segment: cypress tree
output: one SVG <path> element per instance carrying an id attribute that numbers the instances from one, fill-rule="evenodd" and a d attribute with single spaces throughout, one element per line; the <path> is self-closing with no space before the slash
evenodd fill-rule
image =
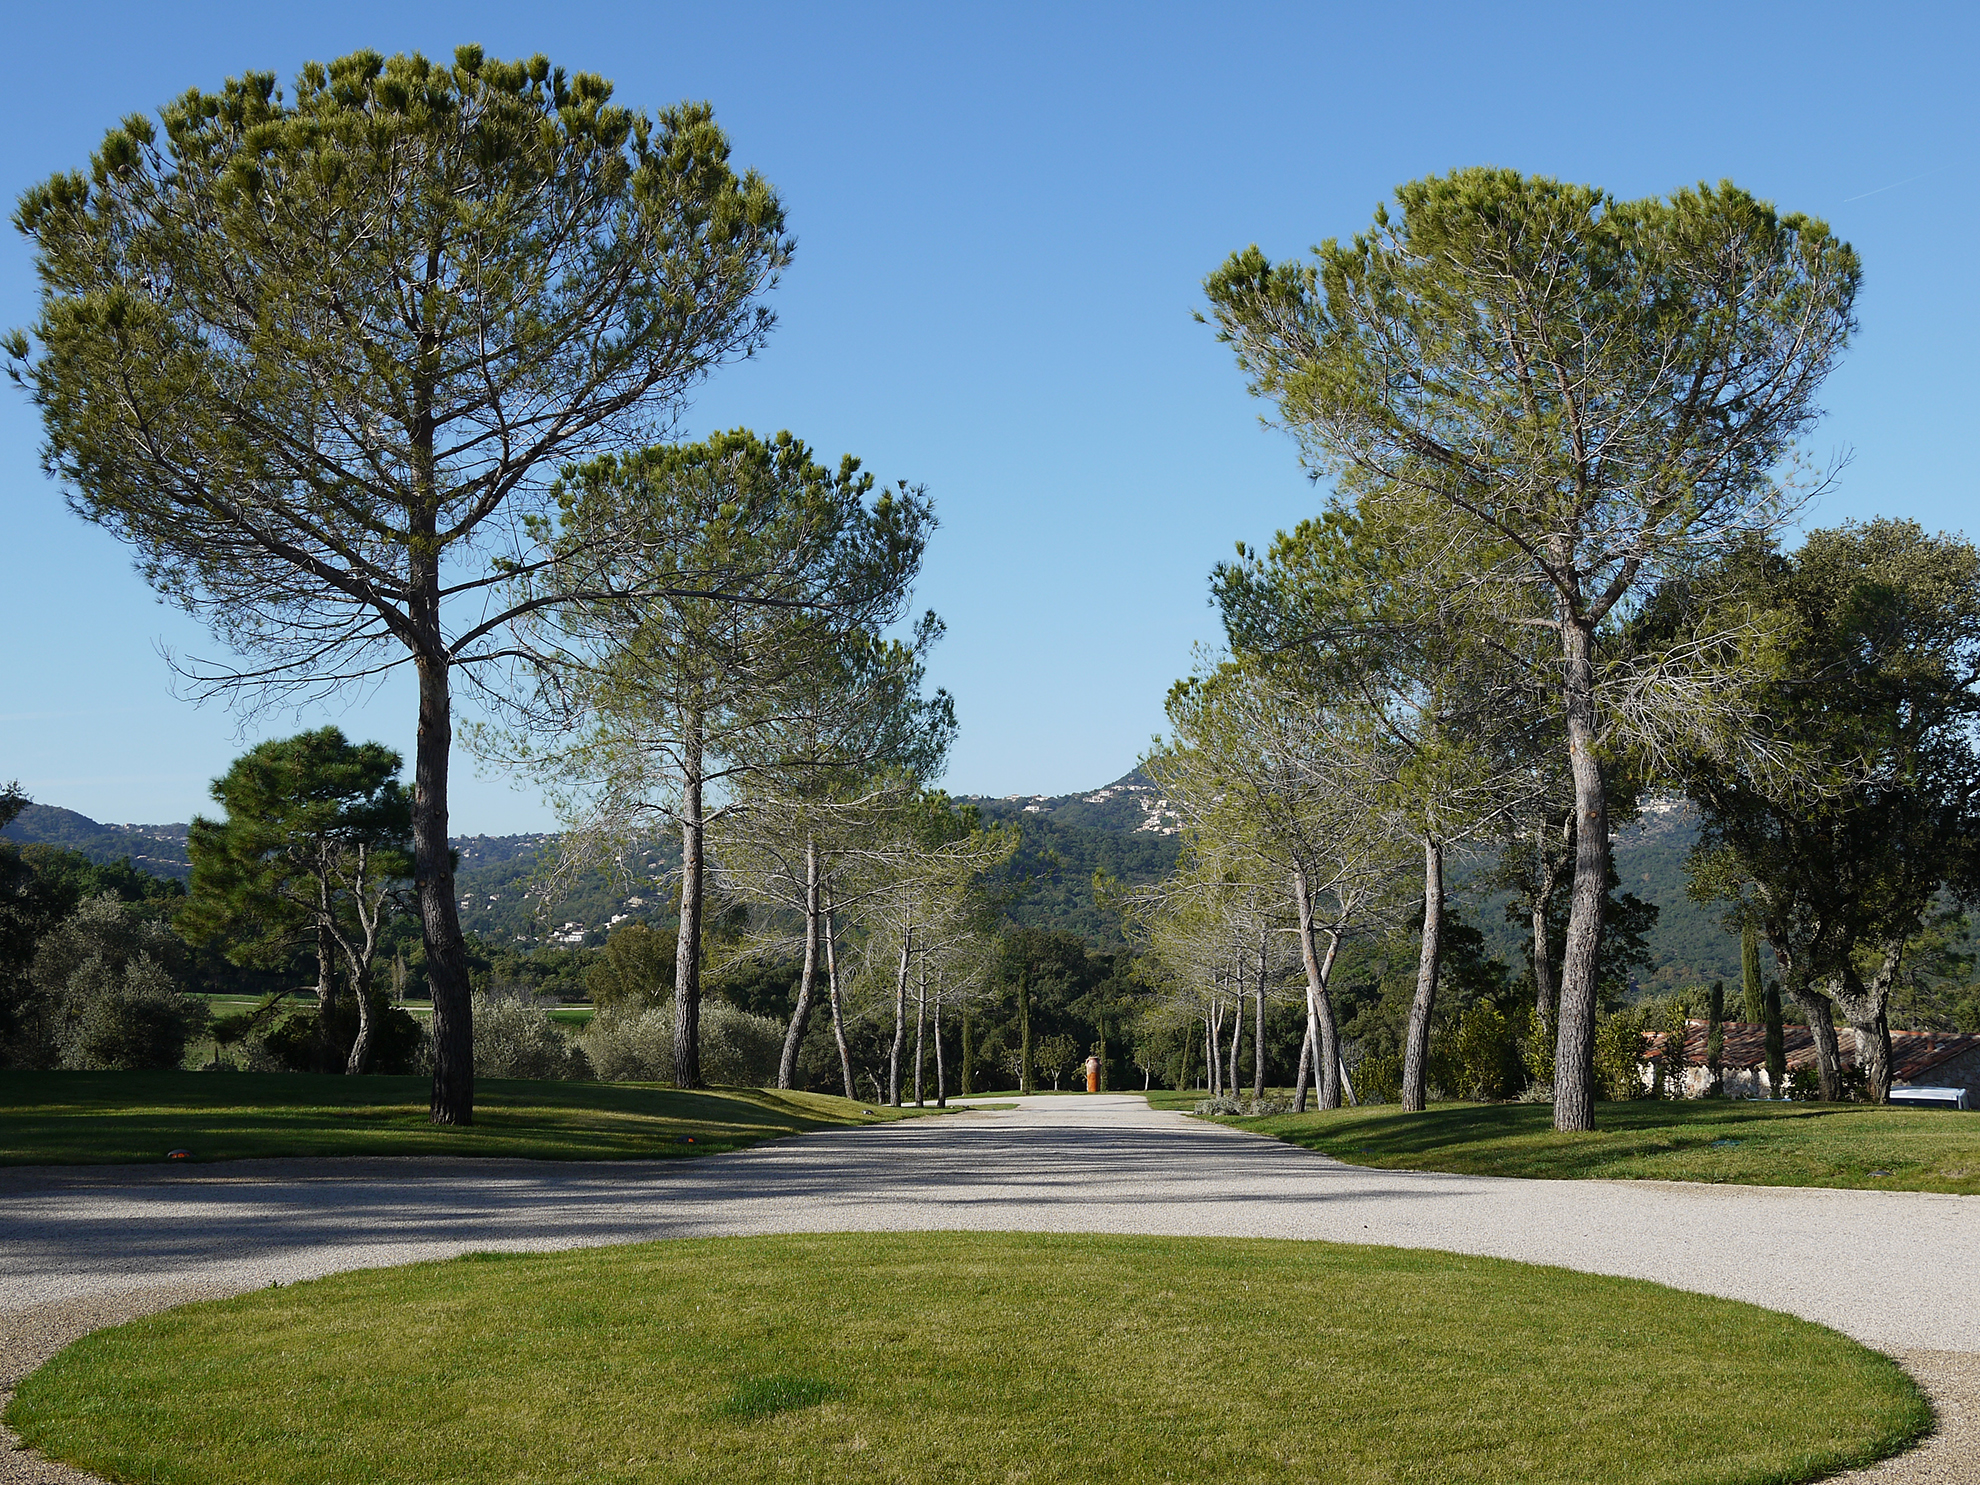
<path id="1" fill-rule="evenodd" d="M 1723 1026 L 1725 1002 L 1723 981 L 1715 981 L 1711 989 L 1708 1005 L 1708 1033 L 1706 1051 L 1706 1063 L 1708 1074 L 1708 1091 L 1714 1095 L 1723 1092 L 1722 1072 L 1723 1060 Z"/>
<path id="2" fill-rule="evenodd" d="M 1786 1061 L 1781 997 L 1778 983 L 1770 981 L 1766 986 L 1764 998 L 1764 1020 L 1766 1036 L 1765 1051 L 1771 1097 L 1783 1097 L 1786 1074 Z"/>
<path id="3" fill-rule="evenodd" d="M 1750 1024 L 1761 1024 L 1764 1014 L 1758 936 L 1755 927 L 1748 922 L 1742 929 L 1742 973 L 1746 1020 Z"/>

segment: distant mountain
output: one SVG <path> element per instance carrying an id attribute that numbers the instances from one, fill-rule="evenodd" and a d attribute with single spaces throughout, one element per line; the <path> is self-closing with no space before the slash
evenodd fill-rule
<path id="1" fill-rule="evenodd" d="M 960 796 L 958 802 L 975 806 L 986 824 L 1021 823 L 1022 844 L 1003 876 L 1028 882 L 1028 892 L 1010 908 L 1010 916 L 1023 925 L 1071 930 L 1099 944 L 1119 944 L 1122 930 L 1116 914 L 1102 910 L 1095 901 L 1091 883 L 1096 870 L 1129 884 L 1158 880 L 1175 868 L 1180 849 L 1178 818 L 1156 786 L 1137 769 L 1101 789 L 1062 796 Z"/>
<path id="2" fill-rule="evenodd" d="M 1021 822 L 1024 842 L 1005 874 L 1028 885 L 1010 913 L 1021 924 L 1072 930 L 1098 943 L 1119 943 L 1120 924 L 1093 901 L 1092 879 L 1097 869 L 1129 884 L 1157 880 L 1175 867 L 1180 848 L 1178 816 L 1151 780 L 1137 769 L 1099 789 L 1058 796 L 958 796 L 958 802 L 975 806 L 986 824 Z M 666 836 L 647 843 L 621 864 L 553 882 L 546 877 L 560 836 L 541 834 L 456 837 L 458 901 L 463 928 L 498 944 L 598 945 L 614 924 L 631 919 L 669 925 L 675 916 L 669 889 L 652 885 L 679 869 L 679 840 Z M 1638 820 L 1615 837 L 1615 862 L 1624 889 L 1660 906 L 1660 918 L 1649 939 L 1654 961 L 1641 980 L 1647 992 L 1739 976 L 1739 944 L 1713 908 L 1697 906 L 1685 894 L 1684 859 L 1699 836 L 1697 815 L 1687 803 L 1668 801 L 1647 804 Z M 186 825 L 106 825 L 70 810 L 35 803 L 0 833 L 20 842 L 45 841 L 105 862 L 128 858 L 158 875 L 187 878 Z M 1524 928 L 1505 919 L 1503 897 L 1463 900 L 1462 909 L 1485 936 L 1490 951 L 1516 967 L 1524 961 Z"/>
<path id="3" fill-rule="evenodd" d="M 73 811 L 45 804 L 29 804 L 0 832 L 0 836 L 22 843 L 41 842 L 77 851 L 97 863 L 110 863 L 129 857 L 134 864 L 156 875 L 186 880 L 190 872 L 186 851 L 187 824 L 159 825 L 103 824 Z"/>

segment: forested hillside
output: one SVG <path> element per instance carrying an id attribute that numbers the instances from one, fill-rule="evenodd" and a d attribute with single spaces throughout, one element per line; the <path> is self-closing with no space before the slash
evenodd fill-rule
<path id="1" fill-rule="evenodd" d="M 961 797 L 989 824 L 1020 822 L 1024 844 L 1001 875 L 1014 891 L 1008 915 L 1022 926 L 1073 931 L 1101 948 L 1120 944 L 1119 919 L 1095 904 L 1092 881 L 1096 870 L 1129 884 L 1157 880 L 1175 865 L 1180 845 L 1175 816 L 1150 780 L 1136 770 L 1100 789 L 1061 796 Z M 619 867 L 590 869 L 558 880 L 548 876 L 558 835 L 457 836 L 459 900 L 463 927 L 492 944 L 597 946 L 616 922 L 639 920 L 667 926 L 674 917 L 671 889 L 662 884 L 679 865 L 679 842 L 666 836 L 646 844 Z M 1717 979 L 1738 980 L 1738 942 L 1719 922 L 1717 910 L 1696 905 L 1685 894 L 1684 858 L 1697 839 L 1697 819 L 1688 805 L 1656 802 L 1616 838 L 1615 857 L 1622 888 L 1660 906 L 1659 922 L 1649 938 L 1654 959 L 1639 988 L 1651 992 Z M 105 863 L 125 858 L 157 875 L 186 878 L 185 825 L 109 825 L 52 805 L 31 805 L 3 832 L 10 839 L 58 844 Z M 1524 961 L 1524 925 L 1505 921 L 1502 898 L 1466 902 L 1466 917 L 1484 933 L 1487 951 L 1518 970 Z"/>

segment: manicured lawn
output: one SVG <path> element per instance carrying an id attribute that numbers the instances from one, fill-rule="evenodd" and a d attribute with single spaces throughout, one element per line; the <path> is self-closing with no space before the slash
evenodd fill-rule
<path id="1" fill-rule="evenodd" d="M 6 1419 L 35 1448 L 112 1478 L 170 1485 L 298 1482 L 735 1481 L 1205 1481 L 1644 1482 L 1794 1482 L 1891 1452 L 1921 1434 L 1930 1409 L 1894 1363 L 1833 1332 L 1774 1312 L 1630 1281 L 1436 1253 L 1299 1242 L 1010 1234 L 860 1234 L 699 1240 L 544 1255 L 501 1255 L 350 1274 L 167 1312 L 83 1339 L 21 1384 Z"/>
<path id="2" fill-rule="evenodd" d="M 927 1111 L 869 1106 L 826 1095 L 743 1088 L 684 1092 L 652 1085 L 477 1079 L 475 1124 L 464 1128 L 437 1128 L 428 1121 L 430 1080 L 420 1077 L 360 1077 L 216 1072 L 100 1073 L 9 1073 L 0 1080 L 0 1164 L 86 1164 L 160 1162 L 178 1148 L 197 1161 L 279 1156 L 458 1155 L 570 1159 L 633 1159 L 726 1152 L 803 1130 L 874 1123 Z"/>
<path id="3" fill-rule="evenodd" d="M 1224 1121 L 1365 1166 L 1543 1178 L 1653 1179 L 1769 1185 L 1848 1187 L 1980 1194 L 1980 1113 L 1848 1105 L 1780 1104 L 1712 1100 L 1598 1103 L 1594 1133 L 1564 1135 L 1553 1131 L 1551 1106 L 1440 1104 L 1413 1116 L 1390 1106 Z M 1149 1096 L 1156 1107 L 1192 1109 L 1202 1093 L 1157 1092 Z"/>

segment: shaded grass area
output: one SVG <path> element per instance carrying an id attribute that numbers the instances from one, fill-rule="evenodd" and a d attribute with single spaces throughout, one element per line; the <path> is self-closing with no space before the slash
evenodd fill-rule
<path id="1" fill-rule="evenodd" d="M 1436 1253 L 1286 1241 L 951 1233 L 712 1239 L 365 1271 L 168 1312 L 83 1339 L 21 1384 L 6 1419 L 34 1447 L 109 1477 L 180 1485 L 355 1480 L 385 1482 L 844 1480 L 1289 1481 L 1794 1482 L 1895 1451 L 1929 1425 L 1929 1406 L 1896 1364 L 1829 1330 L 1776 1313 L 1633 1281 Z"/>
<path id="2" fill-rule="evenodd" d="M 1980 1194 L 1980 1114 L 1927 1109 L 1705 1100 L 1678 1102 L 1645 1100 L 1597 1104 L 1595 1132 L 1563 1135 L 1552 1129 L 1552 1108 L 1541 1104 L 1439 1104 L 1417 1115 L 1386 1106 L 1318 1113 L 1221 1120 L 1365 1166 L 1541 1178 L 1652 1179 L 1768 1185 L 1864 1188 Z M 1202 1094 L 1151 1093 L 1154 1106 L 1191 1110 Z"/>
<path id="3" fill-rule="evenodd" d="M 476 1079 L 475 1123 L 467 1127 L 439 1128 L 429 1122 L 430 1079 L 416 1077 L 176 1072 L 9 1073 L 0 1080 L 0 1164 L 156 1163 L 181 1148 L 195 1161 L 288 1156 L 445 1155 L 601 1160 L 653 1158 L 727 1152 L 799 1131 L 883 1122 L 925 1111 L 862 1105 L 834 1096 L 790 1091 L 739 1089 L 685 1091 L 645 1084 Z"/>

